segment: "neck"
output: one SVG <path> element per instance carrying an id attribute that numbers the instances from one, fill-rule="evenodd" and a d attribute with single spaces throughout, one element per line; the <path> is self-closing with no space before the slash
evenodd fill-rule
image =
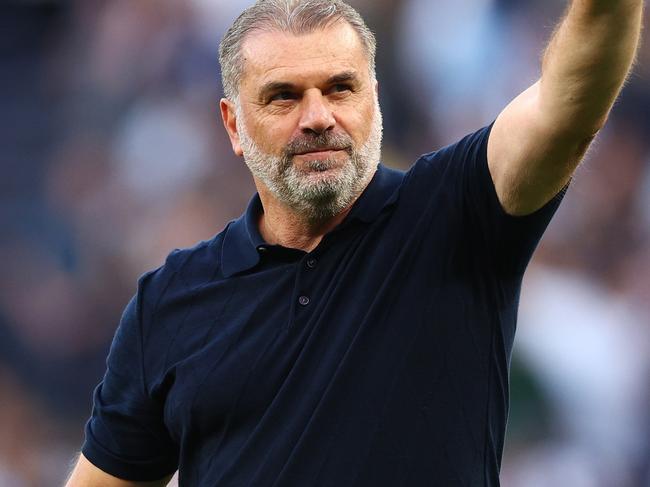
<path id="1" fill-rule="evenodd" d="M 257 184 L 260 197 L 264 211 L 260 216 L 258 224 L 262 236 L 266 242 L 275 245 L 303 250 L 309 252 L 316 248 L 324 236 L 342 222 L 349 212 L 354 202 L 341 212 L 331 217 L 318 220 L 313 220 L 300 214 L 276 200 L 274 196 L 261 184 Z"/>

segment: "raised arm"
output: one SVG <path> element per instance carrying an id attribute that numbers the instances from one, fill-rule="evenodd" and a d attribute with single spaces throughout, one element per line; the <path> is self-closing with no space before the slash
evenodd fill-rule
<path id="1" fill-rule="evenodd" d="M 553 36 L 543 57 L 541 78 L 509 104 L 498 117 L 492 130 L 488 146 L 489 169 L 500 201 L 506 212 L 513 215 L 524 215 L 534 212 L 546 203 L 566 185 L 594 137 L 604 124 L 632 65 L 639 41 L 642 22 L 643 0 L 573 0 Z"/>

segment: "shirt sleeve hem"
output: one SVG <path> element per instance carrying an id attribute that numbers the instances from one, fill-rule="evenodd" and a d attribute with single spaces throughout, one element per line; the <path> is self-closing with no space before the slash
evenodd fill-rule
<path id="1" fill-rule="evenodd" d="M 135 461 L 127 462 L 112 455 L 107 452 L 101 447 L 86 440 L 81 451 L 85 458 L 98 468 L 107 473 L 121 479 L 131 481 L 156 481 L 174 473 L 177 469 L 176 464 L 172 467 L 169 459 L 158 459 L 146 461 Z"/>

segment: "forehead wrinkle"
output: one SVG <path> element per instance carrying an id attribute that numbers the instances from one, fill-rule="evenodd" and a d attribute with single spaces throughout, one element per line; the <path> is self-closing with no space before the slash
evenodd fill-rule
<path id="1" fill-rule="evenodd" d="M 247 63 L 250 68 L 252 73 L 259 73 L 264 78 L 283 77 L 276 74 L 277 72 L 297 70 L 301 77 L 306 77 L 312 71 L 321 71 L 330 73 L 327 77 L 331 76 L 331 72 L 358 71 L 354 57 L 344 53 L 335 53 L 329 54 L 318 53 L 311 56 L 302 56 L 298 59 L 294 56 L 288 56 L 284 59 L 280 58 L 286 55 L 282 54 L 272 57 L 267 56 L 263 58 L 262 62 L 251 63 L 249 58 Z"/>
<path id="2" fill-rule="evenodd" d="M 318 78 L 320 80 L 314 84 L 325 87 L 333 84 L 349 82 L 350 83 L 361 85 L 362 83 L 355 69 L 349 69 L 347 70 L 343 70 L 335 74 L 331 75 L 324 74 Z M 258 91 L 261 98 L 267 93 L 285 90 L 301 90 L 304 85 L 301 81 L 296 82 L 296 77 L 291 80 L 285 80 L 281 78 L 276 80 L 272 79 L 262 84 Z"/>
<path id="3" fill-rule="evenodd" d="M 288 73 L 284 76 L 274 75 L 278 70 L 299 71 L 301 77 L 305 77 L 305 70 L 315 67 L 327 66 L 328 75 L 335 71 L 358 71 L 358 68 L 369 69 L 367 57 L 364 52 L 362 44 L 353 28 L 346 24 L 336 24 L 325 29 L 318 29 L 312 32 L 296 35 L 291 33 L 274 30 L 259 30 L 249 35 L 242 45 L 242 60 L 244 64 L 242 81 L 252 75 L 256 75 L 262 78 L 261 82 L 274 78 L 284 80 L 297 77 L 295 73 Z M 300 38 L 312 36 L 321 35 L 320 42 L 309 43 L 299 42 Z M 327 38 L 336 39 L 331 42 L 324 42 L 323 34 L 333 30 L 338 31 Z M 272 37 L 271 41 L 263 37 Z"/>
<path id="4" fill-rule="evenodd" d="M 361 78 L 358 73 L 354 68 L 343 67 L 339 69 L 329 67 L 325 69 L 308 70 L 304 68 L 298 73 L 288 73 L 281 71 L 284 67 L 270 70 L 259 83 L 262 88 L 291 88 L 299 87 L 305 84 L 324 85 L 346 82 L 360 82 Z"/>

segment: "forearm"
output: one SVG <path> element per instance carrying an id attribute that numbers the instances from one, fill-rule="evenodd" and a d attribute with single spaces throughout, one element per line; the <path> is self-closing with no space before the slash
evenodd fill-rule
<path id="1" fill-rule="evenodd" d="M 552 38 L 543 58 L 541 79 L 539 89 L 539 109 L 546 122 L 556 130 L 569 136 L 589 138 L 601 128 L 625 80 L 634 59 L 639 40 L 642 22 L 643 0 L 574 0 Z"/>
<path id="2" fill-rule="evenodd" d="M 140 482 L 123 480 L 113 476 L 101 470 L 85 458 L 81 453 L 75 467 L 65 485 L 65 487 L 162 487 L 167 486 L 172 477 L 171 475 L 158 481 L 146 482 Z"/>

